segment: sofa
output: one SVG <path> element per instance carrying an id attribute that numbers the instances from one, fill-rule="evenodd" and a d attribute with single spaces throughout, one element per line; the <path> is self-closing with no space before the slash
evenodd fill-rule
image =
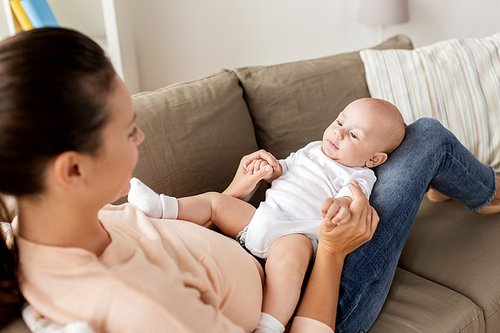
<path id="1" fill-rule="evenodd" d="M 139 148 L 140 157 L 134 175 L 157 192 L 179 197 L 210 191 L 223 191 L 230 182 L 242 156 L 262 148 L 272 153 L 278 158 L 283 158 L 312 141 L 321 139 L 324 130 L 344 107 L 355 99 L 371 96 L 365 77 L 365 67 L 358 51 L 321 58 L 269 66 L 258 66 L 221 70 L 194 81 L 176 84 L 155 91 L 139 93 L 133 96 L 138 125 L 145 133 L 146 139 Z M 467 210 L 464 205 L 452 200 L 434 203 L 424 198 L 402 253 L 388 297 L 378 318 L 369 332 L 397 333 L 412 332 L 478 332 L 499 333 L 500 327 L 500 215 L 483 216 Z M 407 36 L 398 35 L 387 40 L 373 49 L 413 49 L 411 41 Z M 255 205 L 263 199 L 267 184 L 262 184 L 250 202 Z M 3 332 L 19 332 L 28 330 L 19 319 Z M 123 197 L 118 203 L 126 202 Z"/>

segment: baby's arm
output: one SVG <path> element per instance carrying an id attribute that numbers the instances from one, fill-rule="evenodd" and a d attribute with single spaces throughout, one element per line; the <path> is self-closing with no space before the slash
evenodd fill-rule
<path id="1" fill-rule="evenodd" d="M 325 219 L 330 220 L 337 225 L 345 223 L 350 220 L 350 205 L 353 201 L 351 197 L 344 196 L 336 198 L 331 197 L 324 200 L 320 208 L 322 217 Z"/>
<path id="2" fill-rule="evenodd" d="M 350 220 L 350 206 L 353 200 L 351 196 L 351 191 L 347 186 L 340 189 L 336 198 L 328 198 L 321 204 L 321 213 L 324 218 L 331 221 L 337 225 L 345 223 Z M 371 169 L 367 171 L 357 172 L 356 177 L 353 177 L 352 183 L 355 183 L 363 192 L 368 199 L 376 179 L 375 175 Z"/>

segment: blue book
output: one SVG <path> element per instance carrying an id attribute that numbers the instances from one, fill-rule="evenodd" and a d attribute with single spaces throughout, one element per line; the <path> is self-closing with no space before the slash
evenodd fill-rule
<path id="1" fill-rule="evenodd" d="M 49 5 L 46 0 L 21 0 L 20 2 L 25 12 L 28 17 L 34 28 L 51 27 L 60 27 Z"/>

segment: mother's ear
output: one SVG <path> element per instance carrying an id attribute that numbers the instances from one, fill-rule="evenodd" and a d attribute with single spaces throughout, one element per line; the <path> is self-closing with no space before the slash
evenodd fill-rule
<path id="1" fill-rule="evenodd" d="M 85 170 L 86 161 L 89 157 L 73 151 L 68 151 L 63 153 L 62 153 L 55 158 L 52 168 L 53 175 L 58 184 L 65 188 L 76 190 L 80 189 L 84 186 L 86 173 Z"/>
<path id="2" fill-rule="evenodd" d="M 388 155 L 385 153 L 381 152 L 377 152 L 366 162 L 365 166 L 371 168 L 375 167 L 383 163 L 388 159 Z"/>

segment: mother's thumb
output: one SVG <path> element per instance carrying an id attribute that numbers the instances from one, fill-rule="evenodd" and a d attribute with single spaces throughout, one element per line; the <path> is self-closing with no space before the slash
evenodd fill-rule
<path id="1" fill-rule="evenodd" d="M 356 180 L 353 180 L 352 182 L 348 184 L 348 186 L 352 194 L 353 198 L 353 200 L 355 200 L 359 198 L 366 198 L 366 197 L 359 184 Z"/>
<path id="2" fill-rule="evenodd" d="M 334 229 L 337 225 L 335 223 L 328 219 L 323 219 L 321 223 L 321 228 L 323 232 L 327 233 Z"/>
<path id="3" fill-rule="evenodd" d="M 266 166 L 258 170 L 254 175 L 260 179 L 266 178 L 267 177 L 272 174 L 273 170 L 273 169 L 270 165 L 266 165 Z"/>

